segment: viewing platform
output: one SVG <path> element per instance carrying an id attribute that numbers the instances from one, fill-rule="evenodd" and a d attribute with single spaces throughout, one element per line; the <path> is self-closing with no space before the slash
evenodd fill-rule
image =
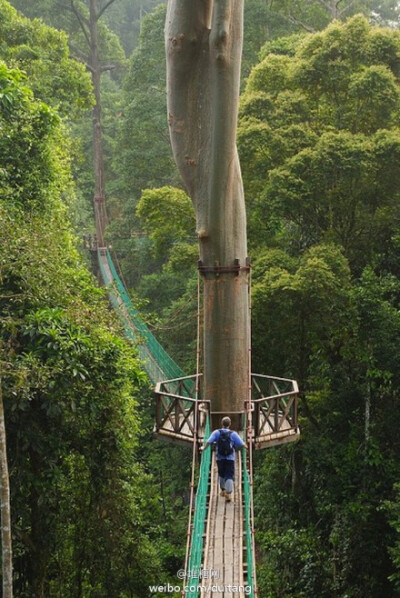
<path id="1" fill-rule="evenodd" d="M 300 433 L 298 423 L 297 407 L 298 403 L 298 386 L 295 380 L 256 374 L 252 374 L 251 426 L 252 432 L 252 442 L 255 449 L 265 448 L 298 440 Z M 199 442 L 204 438 L 204 431 L 206 416 L 210 411 L 210 402 L 201 399 L 201 386 L 202 374 L 198 378 L 194 375 L 160 382 L 156 386 L 155 392 L 156 398 L 156 422 L 154 431 L 158 436 L 172 439 L 186 443 L 192 443 L 196 435 Z M 198 399 L 193 399 L 197 387 Z"/>

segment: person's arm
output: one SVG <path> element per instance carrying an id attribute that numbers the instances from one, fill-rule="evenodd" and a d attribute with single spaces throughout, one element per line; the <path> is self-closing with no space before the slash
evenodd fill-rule
<path id="1" fill-rule="evenodd" d="M 211 434 L 211 435 L 204 445 L 200 447 L 199 451 L 204 451 L 209 446 L 214 443 L 217 440 L 216 435 L 217 437 L 217 433 L 216 431 Z"/>
<path id="2" fill-rule="evenodd" d="M 233 440 L 234 446 L 236 450 L 242 450 L 243 448 L 248 449 L 247 443 L 243 441 L 241 437 L 235 432 L 233 432 Z"/>
<path id="3" fill-rule="evenodd" d="M 211 446 L 209 445 L 212 444 L 207 441 L 205 445 L 201 446 L 199 450 L 202 452 L 203 451 L 209 447 L 207 446 Z"/>

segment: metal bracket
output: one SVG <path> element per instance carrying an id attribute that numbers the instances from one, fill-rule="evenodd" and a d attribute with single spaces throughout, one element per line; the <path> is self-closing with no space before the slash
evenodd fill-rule
<path id="1" fill-rule="evenodd" d="M 246 262 L 245 266 L 240 266 L 240 259 L 236 258 L 233 266 L 220 266 L 219 262 L 215 262 L 215 266 L 204 266 L 202 260 L 198 260 L 198 268 L 199 272 L 203 275 L 208 274 L 215 274 L 218 278 L 219 274 L 232 273 L 238 276 L 241 271 L 250 271 L 251 267 L 249 258 L 246 258 Z"/>

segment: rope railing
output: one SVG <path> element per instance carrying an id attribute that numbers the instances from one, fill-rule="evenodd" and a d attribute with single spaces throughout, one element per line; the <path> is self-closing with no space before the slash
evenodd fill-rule
<path id="1" fill-rule="evenodd" d="M 111 270 L 108 265 L 107 259 L 104 263 L 105 254 L 100 253 L 104 250 L 98 250 L 98 261 L 103 281 L 107 289 L 109 300 L 120 320 L 126 337 L 137 345 L 137 349 L 140 359 L 146 366 L 146 370 L 151 380 L 153 380 L 162 376 L 162 372 L 153 361 L 145 345 L 138 342 L 140 338 L 134 329 L 133 324 L 130 318 L 129 312 L 118 290 L 116 282 L 113 278 Z"/>
<path id="2" fill-rule="evenodd" d="M 147 326 L 143 321 L 137 309 L 135 309 L 129 296 L 117 272 L 109 251 L 107 248 L 107 260 L 116 285 L 122 299 L 128 310 L 134 326 L 143 337 L 148 349 L 165 374 L 164 379 L 176 378 L 184 375 L 183 371 L 168 354 L 150 331 Z"/>
<path id="3" fill-rule="evenodd" d="M 187 570 L 185 571 L 188 589 L 186 593 L 184 594 L 185 598 L 197 598 L 198 594 L 197 588 L 199 581 L 199 574 L 201 567 L 203 552 L 204 533 L 205 529 L 207 512 L 207 499 L 211 466 L 211 451 L 207 450 L 202 453 L 200 466 L 199 479 L 195 499 L 193 520 L 190 531 L 190 544 L 189 557 L 187 560 Z M 205 438 L 208 438 L 210 434 L 210 419 L 207 415 L 205 430 Z"/>
<path id="4" fill-rule="evenodd" d="M 109 297 L 112 304 L 121 319 L 127 337 L 137 343 L 139 355 L 150 378 L 155 383 L 162 379 L 169 379 L 178 378 L 184 376 L 184 372 L 167 353 L 151 332 L 141 317 L 137 309 L 134 307 L 127 291 L 117 272 L 109 250 L 105 248 L 99 248 L 98 253 L 100 269 L 104 282 L 108 288 Z M 109 271 L 108 273 L 102 258 L 105 254 Z"/>
<path id="5" fill-rule="evenodd" d="M 250 589 L 247 595 L 253 598 L 256 596 L 255 556 L 254 549 L 254 531 L 252 511 L 252 486 L 247 464 L 247 453 L 246 449 L 242 449 L 242 477 L 243 487 L 244 509 L 244 518 L 245 540 L 246 550 L 247 572 L 247 585 Z"/>

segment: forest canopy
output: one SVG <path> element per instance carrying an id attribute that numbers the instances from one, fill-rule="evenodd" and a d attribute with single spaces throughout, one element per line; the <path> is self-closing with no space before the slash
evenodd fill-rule
<path id="1" fill-rule="evenodd" d="M 245 2 L 245 36 L 239 120 L 238 145 L 245 190 L 252 271 L 252 368 L 256 372 L 299 380 L 301 440 L 295 444 L 255 454 L 254 479 L 259 595 L 266 598 L 396 597 L 400 591 L 400 445 L 395 422 L 399 406 L 400 146 L 400 39 L 397 1 L 284 1 L 249 0 Z M 95 103 L 84 31 L 68 1 L 0 2 L 0 380 L 6 418 L 13 526 L 15 595 L 21 598 L 59 596 L 148 598 L 148 584 L 161 577 L 172 580 L 184 560 L 190 472 L 189 451 L 157 443 L 152 437 L 154 406 L 149 384 L 134 347 L 126 339 L 95 277 L 96 263 L 81 245 L 82 234 L 93 233 L 92 109 Z M 165 2 L 115 0 L 99 21 L 102 72 L 101 99 L 107 207 L 110 221 L 105 238 L 112 245 L 135 304 L 169 353 L 189 375 L 195 371 L 197 322 L 197 243 L 193 210 L 171 157 L 166 113 L 164 40 Z M 71 4 L 87 19 L 89 2 L 79 1 Z"/>

